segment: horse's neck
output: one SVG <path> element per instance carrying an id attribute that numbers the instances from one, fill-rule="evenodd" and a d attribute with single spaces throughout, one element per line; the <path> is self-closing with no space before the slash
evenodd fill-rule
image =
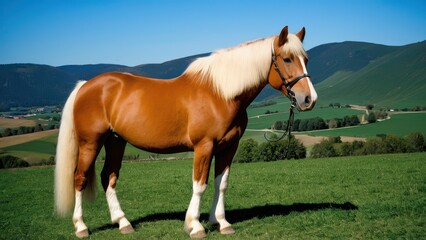
<path id="1" fill-rule="evenodd" d="M 241 108 L 245 110 L 254 100 L 257 97 L 267 84 L 268 83 L 264 82 L 255 87 L 248 89 L 241 94 L 234 98 L 233 102 L 234 101 L 239 104 Z"/>

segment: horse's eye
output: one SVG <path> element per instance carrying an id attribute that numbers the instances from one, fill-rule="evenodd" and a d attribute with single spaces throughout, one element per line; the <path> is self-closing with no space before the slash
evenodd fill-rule
<path id="1" fill-rule="evenodd" d="M 289 58 L 283 58 L 283 61 L 286 63 L 291 63 L 291 59 Z"/>

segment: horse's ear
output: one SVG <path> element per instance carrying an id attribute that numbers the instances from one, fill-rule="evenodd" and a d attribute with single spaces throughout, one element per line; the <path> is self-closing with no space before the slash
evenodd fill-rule
<path id="1" fill-rule="evenodd" d="M 279 36 L 278 41 L 278 46 L 281 47 L 283 45 L 287 42 L 288 30 L 288 26 L 285 26 L 282 30 Z"/>
<path id="2" fill-rule="evenodd" d="M 302 29 L 295 35 L 301 40 L 299 41 L 303 42 L 305 35 L 305 27 L 302 27 Z"/>

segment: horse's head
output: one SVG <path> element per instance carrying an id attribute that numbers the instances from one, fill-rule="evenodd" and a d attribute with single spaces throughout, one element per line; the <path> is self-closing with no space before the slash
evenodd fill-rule
<path id="1" fill-rule="evenodd" d="M 272 48 L 272 63 L 268 78 L 269 84 L 274 88 L 281 91 L 285 95 L 296 105 L 299 111 L 311 110 L 315 105 L 317 98 L 317 94 L 313 86 L 307 71 L 306 67 L 308 60 L 307 55 L 302 45 L 305 33 L 305 28 L 303 28 L 296 34 L 288 34 L 288 28 L 286 25 L 282 30 L 279 36 L 277 36 L 274 40 Z"/>

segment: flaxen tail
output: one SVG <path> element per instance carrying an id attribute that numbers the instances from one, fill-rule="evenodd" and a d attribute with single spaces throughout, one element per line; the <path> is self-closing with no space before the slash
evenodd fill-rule
<path id="1" fill-rule="evenodd" d="M 77 164 L 78 152 L 78 145 L 74 127 L 74 120 L 73 115 L 75 98 L 79 90 L 86 81 L 79 81 L 76 86 L 69 96 L 63 109 L 60 128 L 57 145 L 56 154 L 55 179 L 55 209 L 58 215 L 63 216 L 72 211 L 75 201 L 74 178 L 74 172 Z"/>

